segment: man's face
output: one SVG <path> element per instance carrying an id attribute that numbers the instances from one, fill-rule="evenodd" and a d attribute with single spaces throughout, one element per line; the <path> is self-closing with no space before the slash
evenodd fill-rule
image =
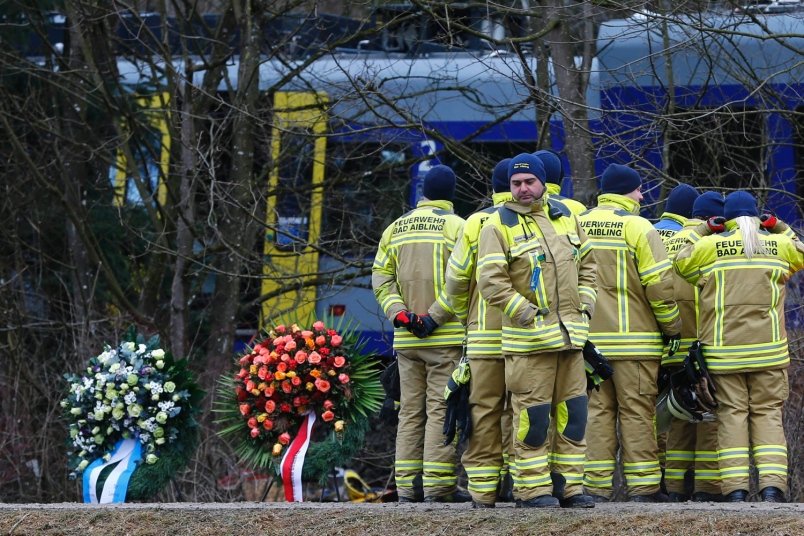
<path id="1" fill-rule="evenodd" d="M 517 173 L 511 176 L 510 181 L 511 192 L 515 200 L 523 204 L 529 204 L 536 200 L 540 199 L 544 193 L 545 187 L 539 179 L 534 175 L 530 173 Z"/>
<path id="2" fill-rule="evenodd" d="M 631 192 L 627 194 L 624 195 L 634 200 L 639 203 L 641 203 L 641 202 L 644 198 L 641 191 L 642 187 L 641 184 L 638 188 Z"/>

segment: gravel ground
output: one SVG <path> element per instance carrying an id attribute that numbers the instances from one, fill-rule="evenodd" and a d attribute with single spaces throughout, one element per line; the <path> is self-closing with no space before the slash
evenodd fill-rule
<path id="1" fill-rule="evenodd" d="M 652 505 L 620 503 L 601 505 L 589 510 L 542 510 L 516 509 L 507 504 L 492 510 L 474 510 L 468 505 L 438 505 L 330 503 L 318 504 L 262 503 L 242 502 L 238 503 L 187 503 L 90 505 L 70 503 L 54 504 L 0 504 L 0 535 L 50 534 L 69 535 L 178 534 L 248 535 L 265 534 L 342 534 L 346 535 L 379 534 L 399 535 L 444 534 L 498 535 L 507 534 L 570 534 L 580 536 L 604 534 L 675 535 L 767 534 L 798 536 L 804 534 L 804 505 L 748 503 L 738 504 L 693 503 Z"/>

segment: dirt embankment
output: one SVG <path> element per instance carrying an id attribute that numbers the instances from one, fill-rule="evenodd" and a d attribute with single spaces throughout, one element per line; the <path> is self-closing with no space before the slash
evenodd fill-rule
<path id="1" fill-rule="evenodd" d="M 244 503 L 174 503 L 170 504 L 134 504 L 103 506 L 72 504 L 35 505 L 0 505 L 0 535 L 129 535 L 238 535 L 279 534 L 284 535 L 372 534 L 393 535 L 454 534 L 490 535 L 569 534 L 576 536 L 608 534 L 669 535 L 689 535 L 764 534 L 797 536 L 804 533 L 804 505 L 741 504 L 631 505 L 622 503 L 599 506 L 592 510 L 557 510 L 547 511 L 516 509 L 508 505 L 492 510 L 473 510 L 467 505 L 330 504 Z"/>

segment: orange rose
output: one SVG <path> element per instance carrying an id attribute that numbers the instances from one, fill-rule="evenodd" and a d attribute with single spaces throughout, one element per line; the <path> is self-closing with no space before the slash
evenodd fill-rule
<path id="1" fill-rule="evenodd" d="M 292 351 L 296 349 L 297 345 L 295 341 L 291 340 L 292 341 L 287 342 L 285 346 L 285 348 L 288 352 Z"/>
<path id="2" fill-rule="evenodd" d="M 301 332 L 301 336 L 305 339 L 308 339 L 313 337 L 313 332 L 311 331 L 305 330 Z"/>
<path id="3" fill-rule="evenodd" d="M 268 413 L 272 413 L 275 411 L 276 407 L 276 403 L 272 400 L 267 400 L 265 406 L 265 411 Z"/>
<path id="4" fill-rule="evenodd" d="M 275 330 L 278 333 L 283 333 L 286 331 L 286 327 L 284 325 L 280 325 L 276 327 Z"/>
<path id="5" fill-rule="evenodd" d="M 320 347 L 324 346 L 326 343 L 326 337 L 322 335 L 319 335 L 315 340 L 316 345 Z"/>
<path id="6" fill-rule="evenodd" d="M 245 416 L 249 414 L 251 410 L 251 408 L 250 404 L 246 403 L 242 404 L 241 403 L 239 407 L 241 414 Z"/>
<path id="7" fill-rule="evenodd" d="M 288 445 L 290 442 L 291 438 L 289 434 L 290 433 L 285 432 L 279 436 L 278 441 L 283 445 Z"/>
<path id="8" fill-rule="evenodd" d="M 335 356 L 334 361 L 334 365 L 339 368 L 344 366 L 346 362 L 346 361 L 345 357 L 341 356 Z"/>
<path id="9" fill-rule="evenodd" d="M 282 382 L 282 390 L 286 393 L 290 393 L 292 390 L 292 384 L 286 380 Z"/>
<path id="10" fill-rule="evenodd" d="M 321 358 L 320 354 L 314 351 L 310 353 L 308 357 L 308 361 L 312 364 L 316 364 L 320 363 L 321 359 Z"/>
<path id="11" fill-rule="evenodd" d="M 261 367 L 260 367 L 257 374 L 260 379 L 265 380 L 269 372 L 267 367 L 263 366 Z"/>
<path id="12" fill-rule="evenodd" d="M 315 378 L 319 378 L 321 375 L 321 371 L 318 369 L 314 369 L 308 373 L 313 377 Z"/>
<path id="13" fill-rule="evenodd" d="M 301 385 L 302 382 L 300 377 L 297 376 L 292 378 L 291 382 L 293 386 L 297 386 Z M 348 382 L 348 378 L 347 376 L 347 380 Z"/>
<path id="14" fill-rule="evenodd" d="M 287 371 L 287 364 L 283 362 L 277 364 L 277 371 L 281 372 L 283 373 Z"/>
<path id="15" fill-rule="evenodd" d="M 328 410 L 321 414 L 322 419 L 327 422 L 333 420 L 335 416 L 335 414 L 331 411 Z"/>
<path id="16" fill-rule="evenodd" d="M 342 337 L 341 337 L 337 335 L 333 335 L 331 338 L 330 342 L 333 347 L 336 347 L 340 345 L 342 341 Z"/>
<path id="17" fill-rule="evenodd" d="M 263 392 L 265 396 L 270 398 L 273 394 L 275 389 L 269 386 L 270 387 L 266 387 Z"/>
<path id="18" fill-rule="evenodd" d="M 246 383 L 246 390 L 250 392 L 254 390 L 256 388 L 256 384 L 253 381 L 249 380 Z"/>
<path id="19" fill-rule="evenodd" d="M 327 410 L 331 409 L 334 405 L 334 403 L 330 400 L 325 400 L 323 404 L 324 408 Z"/>
<path id="20" fill-rule="evenodd" d="M 329 381 L 321 379 L 317 379 L 315 383 L 316 387 L 322 392 L 327 393 L 330 389 L 330 385 Z"/>
<path id="21" fill-rule="evenodd" d="M 273 428 L 273 421 L 269 419 L 267 419 L 263 421 L 263 428 L 268 431 L 272 430 Z"/>
<path id="22" fill-rule="evenodd" d="M 253 417 L 252 417 L 248 419 L 247 423 L 250 428 L 256 428 L 257 426 L 257 419 Z"/>
<path id="23" fill-rule="evenodd" d="M 312 326 L 312 328 L 316 331 L 322 331 L 326 328 L 325 327 L 324 323 L 321 321 L 316 321 Z"/>
<path id="24" fill-rule="evenodd" d="M 295 360 L 298 364 L 302 364 L 306 361 L 308 357 L 306 353 L 303 351 L 298 351 L 295 356 Z"/>
<path id="25" fill-rule="evenodd" d="M 311 349 L 315 348 L 315 342 L 310 338 L 306 339 L 305 338 L 305 343 L 308 348 Z"/>
<path id="26" fill-rule="evenodd" d="M 277 371 L 274 377 L 275 377 L 275 379 L 280 381 L 285 379 L 286 378 L 286 374 L 285 373 L 281 371 Z"/>
<path id="27" fill-rule="evenodd" d="M 350 380 L 349 376 L 347 374 L 343 373 L 338 376 L 339 381 L 343 384 L 345 384 L 349 382 Z"/>

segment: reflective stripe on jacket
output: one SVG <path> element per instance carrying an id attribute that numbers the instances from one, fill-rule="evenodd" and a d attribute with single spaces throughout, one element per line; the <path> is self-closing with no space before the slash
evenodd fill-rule
<path id="1" fill-rule="evenodd" d="M 524 354 L 582 348 L 588 336 L 588 322 L 583 310 L 593 313 L 596 295 L 595 262 L 589 243 L 575 216 L 565 207 L 555 204 L 552 208 L 562 208 L 553 220 L 548 214 L 549 207 L 541 199 L 529 205 L 512 202 L 507 203 L 492 215 L 481 230 L 478 248 L 477 280 L 480 293 L 490 306 L 496 307 L 502 311 L 502 354 Z M 546 308 L 550 311 L 545 315 L 536 315 L 537 311 Z"/>
<path id="2" fill-rule="evenodd" d="M 582 214 L 579 219 L 594 249 L 598 267 L 598 314 L 592 318 L 589 338 L 609 360 L 660 360 L 663 348 L 662 333 L 672 335 L 680 332 L 680 322 L 678 308 L 673 297 L 673 279 L 671 265 L 660 237 L 648 220 L 637 215 L 639 203 L 621 194 L 604 194 L 598 197 L 598 206 Z"/>
<path id="3" fill-rule="evenodd" d="M 787 338 L 784 315 L 785 285 L 791 275 L 804 267 L 804 245 L 784 234 L 770 234 L 765 231 L 758 231 L 760 241 L 770 254 L 758 254 L 749 260 L 743 252 L 742 233 L 736 226 L 736 221 L 726 223 L 727 230 L 722 233 L 691 240 L 676 255 L 673 266 L 679 275 L 700 289 L 699 307 L 700 317 L 698 336 L 701 341 L 708 369 L 712 373 L 734 373 L 785 368 L 789 365 Z"/>
<path id="4" fill-rule="evenodd" d="M 446 274 L 446 295 L 457 315 L 466 326 L 467 334 L 467 356 L 501 357 L 501 341 L 502 315 L 498 308 L 488 306 L 479 294 L 476 281 L 477 253 L 480 231 L 491 215 L 505 202 L 513 200 L 510 192 L 492 194 L 493 206 L 475 213 L 468 217 L 450 258 Z"/>
<path id="5" fill-rule="evenodd" d="M 372 284 L 375 296 L 387 317 L 392 321 L 400 311 L 408 311 L 418 314 L 430 314 L 440 327 L 425 339 L 419 339 L 404 328 L 394 328 L 394 348 L 461 345 L 463 341 L 464 330 L 444 296 L 444 273 L 452 250 L 465 220 L 452 213 L 452 202 L 440 201 L 420 201 L 415 209 L 399 218 L 385 230 L 382 236 L 372 270 Z"/>
<path id="6" fill-rule="evenodd" d="M 577 216 L 586 211 L 588 208 L 581 203 L 573 199 L 560 195 L 561 187 L 560 185 L 552 183 L 546 184 L 547 192 L 547 198 L 559 201 L 567 207 L 573 214 Z"/>
<path id="7" fill-rule="evenodd" d="M 674 297 L 678 307 L 681 320 L 681 344 L 678 351 L 672 356 L 668 356 L 667 351 L 662 354 L 662 365 L 669 366 L 680 366 L 688 352 L 691 345 L 697 339 L 698 317 L 698 304 L 699 292 L 696 286 L 690 284 L 674 272 Z M 678 231 L 670 231 L 669 229 L 659 230 L 661 236 L 671 262 L 679 250 L 690 240 L 690 236 L 695 233 L 695 229 L 702 221 L 695 219 L 690 219 L 685 222 L 682 229 Z"/>

